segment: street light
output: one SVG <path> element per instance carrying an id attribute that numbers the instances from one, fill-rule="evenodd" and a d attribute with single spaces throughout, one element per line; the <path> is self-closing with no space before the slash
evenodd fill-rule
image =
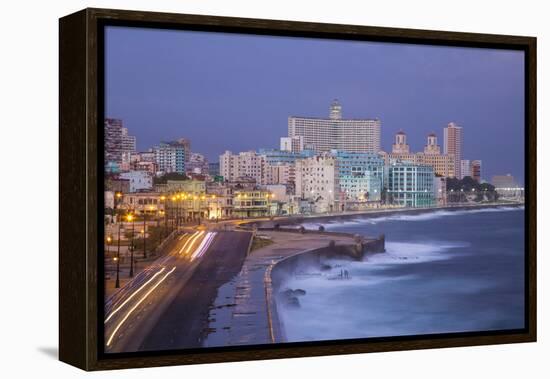
<path id="1" fill-rule="evenodd" d="M 143 258 L 145 259 L 147 258 L 146 245 L 146 227 L 147 211 L 145 207 L 143 210 Z"/>
<path id="2" fill-rule="evenodd" d="M 130 248 L 131 256 L 130 267 L 130 271 L 129 276 L 132 277 L 134 276 L 134 237 L 135 219 L 134 217 L 131 213 L 127 215 L 127 221 L 132 222 L 132 228 L 131 241 Z"/>
<path id="3" fill-rule="evenodd" d="M 110 244 L 112 243 L 112 239 L 111 236 L 107 236 L 106 240 L 107 248 L 106 255 L 108 256 L 110 253 Z"/>
<path id="4" fill-rule="evenodd" d="M 117 249 L 117 255 L 115 260 L 116 262 L 116 275 L 115 288 L 120 288 L 119 274 L 120 270 L 120 237 L 121 227 L 121 223 L 119 222 L 118 226 L 118 230 Z"/>

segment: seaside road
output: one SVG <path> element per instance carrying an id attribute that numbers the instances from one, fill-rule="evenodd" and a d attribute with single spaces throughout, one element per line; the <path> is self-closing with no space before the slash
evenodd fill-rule
<path id="1" fill-rule="evenodd" d="M 239 271 L 247 251 L 251 233 L 247 232 L 212 232 L 200 231 L 183 237 L 174 247 L 167 256 L 158 260 L 121 290 L 122 295 L 118 295 L 114 302 L 111 298 L 106 304 L 105 337 L 106 352 L 117 352 L 184 348 L 197 346 L 202 330 L 202 325 L 207 325 L 208 307 L 215 296 L 219 285 L 223 284 L 226 276 Z M 184 318 L 180 317 L 183 310 Z M 202 314 L 207 315 L 201 320 Z"/>
<path id="2" fill-rule="evenodd" d="M 248 232 L 218 232 L 217 236 L 199 264 L 185 285 L 178 291 L 176 296 L 171 303 L 164 311 L 141 345 L 140 350 L 154 350 L 177 349 L 200 347 L 203 339 L 207 334 L 209 307 L 216 297 L 218 288 L 238 274 L 246 257 L 252 233 Z"/>
<path id="3" fill-rule="evenodd" d="M 147 323 L 153 321 L 147 315 L 151 314 L 150 310 L 161 306 L 168 298 L 170 288 L 179 284 L 200 261 L 202 256 L 216 237 L 216 233 L 209 233 L 205 231 L 197 231 L 193 233 L 186 233 L 171 245 L 168 254 L 156 260 L 146 269 L 136 276 L 115 294 L 105 301 L 105 310 L 104 331 L 106 352 L 116 352 L 134 350 L 139 346 L 141 331 L 147 327 Z"/>

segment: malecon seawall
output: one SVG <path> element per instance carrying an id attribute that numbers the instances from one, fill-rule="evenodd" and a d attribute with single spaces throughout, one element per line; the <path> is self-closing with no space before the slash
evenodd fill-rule
<path id="1" fill-rule="evenodd" d="M 320 269 L 326 260 L 333 258 L 339 258 L 356 260 L 360 260 L 364 259 L 365 255 L 385 252 L 385 237 L 382 235 L 376 238 L 369 238 L 345 233 L 323 232 L 311 231 L 309 230 L 301 233 L 317 233 L 325 235 L 334 234 L 340 236 L 347 236 L 352 237 L 355 243 L 346 245 L 337 245 L 330 243 L 324 247 L 302 251 L 273 263 L 265 272 L 264 282 L 266 294 L 266 304 L 268 316 L 271 342 L 275 343 L 287 341 L 284 331 L 284 326 L 277 310 L 277 301 L 283 289 L 284 281 L 297 273 L 312 268 Z M 292 231 L 296 233 L 300 233 L 297 229 Z"/>

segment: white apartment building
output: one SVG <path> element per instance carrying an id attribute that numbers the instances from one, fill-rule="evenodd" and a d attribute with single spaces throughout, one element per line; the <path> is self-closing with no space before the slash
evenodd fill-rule
<path id="1" fill-rule="evenodd" d="M 338 183 L 336 169 L 336 158 L 328 154 L 324 154 L 313 157 L 296 161 L 296 195 L 311 202 L 313 213 L 319 213 L 337 211 L 335 199 L 338 194 Z"/>
<path id="2" fill-rule="evenodd" d="M 145 171 L 130 171 L 124 172 L 119 174 L 119 178 L 122 179 L 129 180 L 129 190 L 131 193 L 136 192 L 151 190 L 153 186 L 153 180 L 152 176 L 149 172 Z"/>
<path id="3" fill-rule="evenodd" d="M 257 184 L 261 184 L 265 183 L 265 157 L 256 153 L 255 151 L 241 152 L 238 154 L 234 154 L 230 151 L 226 151 L 224 154 L 220 155 L 220 175 L 223 176 L 226 181 L 235 181 L 239 178 L 247 177 L 255 179 Z"/>
<path id="4" fill-rule="evenodd" d="M 380 144 L 381 124 L 379 119 L 342 119 L 342 106 L 335 100 L 331 105 L 329 118 L 296 117 L 292 116 L 288 118 L 288 137 L 292 138 L 297 137 L 302 137 L 303 146 L 311 147 L 316 152 L 327 152 L 333 149 L 349 152 L 370 152 L 377 153 L 380 149 Z"/>

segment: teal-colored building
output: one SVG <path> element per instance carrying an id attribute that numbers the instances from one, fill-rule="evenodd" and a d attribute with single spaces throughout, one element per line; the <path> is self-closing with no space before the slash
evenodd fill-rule
<path id="1" fill-rule="evenodd" d="M 336 175 L 341 193 L 345 196 L 346 201 L 360 201 L 368 202 L 372 201 L 376 202 L 380 201 L 383 187 L 384 161 L 378 154 L 372 153 L 357 153 L 333 150 L 331 153 L 336 157 Z"/>
<path id="2" fill-rule="evenodd" d="M 434 194 L 434 172 L 433 167 L 426 165 L 420 165 L 407 162 L 395 162 L 388 166 L 387 171 L 387 199 L 390 203 L 400 205 L 406 207 L 427 207 L 434 206 L 436 202 Z"/>

